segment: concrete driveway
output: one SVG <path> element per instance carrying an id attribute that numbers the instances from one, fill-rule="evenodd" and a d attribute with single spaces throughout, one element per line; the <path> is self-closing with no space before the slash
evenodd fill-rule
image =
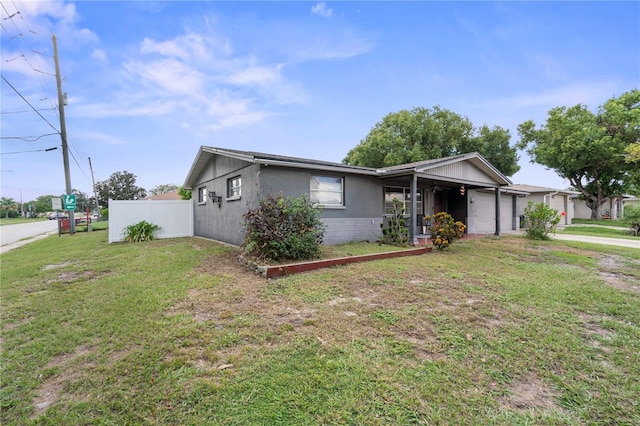
<path id="1" fill-rule="evenodd" d="M 602 237 L 590 236 L 579 235 L 563 234 L 556 234 L 551 236 L 552 239 L 583 242 L 616 246 L 640 249 L 640 238 L 635 240 L 629 239 L 623 239 Z"/>

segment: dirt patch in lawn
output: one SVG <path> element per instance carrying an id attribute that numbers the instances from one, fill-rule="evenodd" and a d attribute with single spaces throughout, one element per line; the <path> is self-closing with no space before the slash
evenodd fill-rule
<path id="1" fill-rule="evenodd" d="M 629 275 L 623 273 L 624 267 L 622 260 L 619 256 L 609 255 L 603 255 L 599 260 L 598 264 L 599 266 L 598 274 L 600 279 L 606 284 L 619 290 L 635 292 L 636 293 L 640 293 L 640 280 L 636 277 Z"/>
<path id="2" fill-rule="evenodd" d="M 216 348 L 214 354 L 204 355 L 193 348 L 180 352 L 180 356 L 185 356 L 204 369 L 216 368 L 217 363 L 234 363 L 252 348 L 277 347 L 301 336 L 315 339 L 323 345 L 342 345 L 357 340 L 371 340 L 388 339 L 409 344 L 417 360 L 434 360 L 448 357 L 447 350 L 437 333 L 438 326 L 430 318 L 468 324 L 473 329 L 462 332 L 462 337 L 479 333 L 499 333 L 507 313 L 493 301 L 485 298 L 482 293 L 482 286 L 490 284 L 473 277 L 446 278 L 435 276 L 432 270 L 406 272 L 395 268 L 381 277 L 379 271 L 373 270 L 364 263 L 353 264 L 309 273 L 322 275 L 324 279 L 308 278 L 316 284 L 306 285 L 304 274 L 276 280 L 266 280 L 239 263 L 237 250 L 230 250 L 208 258 L 196 268 L 197 272 L 215 276 L 218 282 L 216 286 L 190 289 L 185 298 L 167 310 L 166 315 L 189 314 L 205 329 L 224 340 L 228 337 L 232 342 Z M 395 319 L 391 322 L 381 320 L 380 315 Z M 471 285 L 477 290 L 471 295 L 468 290 Z"/>
<path id="3" fill-rule="evenodd" d="M 64 401 L 68 402 L 71 401 L 78 402 L 82 400 L 82 396 L 64 392 L 65 384 L 79 380 L 85 369 L 94 365 L 86 359 L 97 350 L 96 348 L 83 345 L 76 347 L 73 352 L 57 355 L 44 367 L 43 371 L 52 370 L 57 373 L 46 378 L 35 391 L 35 396 L 33 401 L 34 411 L 32 418 L 33 419 L 43 413 L 51 406 Z"/>
<path id="4" fill-rule="evenodd" d="M 560 409 L 556 402 L 556 393 L 541 380 L 537 376 L 529 375 L 520 378 L 513 383 L 509 388 L 509 395 L 501 398 L 500 403 L 505 408 L 523 412 L 533 409 L 552 410 L 558 410 Z"/>

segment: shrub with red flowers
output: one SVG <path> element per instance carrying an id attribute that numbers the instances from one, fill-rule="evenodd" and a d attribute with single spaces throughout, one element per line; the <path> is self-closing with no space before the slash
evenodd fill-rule
<path id="1" fill-rule="evenodd" d="M 439 212 L 432 216 L 428 216 L 424 219 L 431 222 L 429 229 L 433 245 L 436 249 L 441 250 L 448 248 L 455 240 L 463 237 L 466 226 L 461 221 L 457 221 L 449 214 L 445 212 Z"/>

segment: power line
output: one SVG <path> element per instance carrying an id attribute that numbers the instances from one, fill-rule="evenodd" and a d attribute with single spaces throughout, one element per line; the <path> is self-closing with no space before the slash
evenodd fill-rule
<path id="1" fill-rule="evenodd" d="M 3 75 L 0 75 L 5 82 L 22 98 L 24 102 L 46 122 L 53 129 L 59 134 L 59 130 L 54 127 L 36 108 L 31 105 L 28 101 Z"/>
<path id="2" fill-rule="evenodd" d="M 31 113 L 33 111 L 29 110 L 22 110 L 20 111 L 8 111 L 0 112 L 0 115 L 11 114 L 27 113 Z M 58 108 L 47 108 L 43 109 L 39 109 L 38 111 L 46 111 L 55 110 Z"/>
<path id="3" fill-rule="evenodd" d="M 49 133 L 51 134 L 46 134 L 38 136 L 26 136 L 22 137 L 12 136 L 0 137 L 0 139 L 17 139 L 29 142 L 33 142 L 38 140 L 44 137 L 49 136 L 56 135 L 60 135 L 57 133 Z"/>
<path id="4" fill-rule="evenodd" d="M 40 152 L 46 152 L 56 150 L 59 148 L 57 147 L 53 147 L 51 148 L 36 150 L 18 151 L 10 152 L 6 152 L 0 153 L 0 155 L 19 154 L 23 153 Z"/>

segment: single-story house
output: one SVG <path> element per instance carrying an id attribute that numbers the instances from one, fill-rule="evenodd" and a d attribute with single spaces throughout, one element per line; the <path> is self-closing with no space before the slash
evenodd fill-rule
<path id="1" fill-rule="evenodd" d="M 604 219 L 619 219 L 623 217 L 624 206 L 631 205 L 638 202 L 638 198 L 628 195 L 623 195 L 619 196 L 606 198 L 601 208 L 601 214 Z M 575 207 L 575 218 L 590 219 L 592 211 L 586 204 L 586 200 L 580 198 L 580 193 L 576 192 L 573 196 Z"/>
<path id="2" fill-rule="evenodd" d="M 182 199 L 180 195 L 178 190 L 173 190 L 175 191 L 170 191 L 160 194 L 148 196 L 142 199 L 147 200 L 180 200 Z"/>
<path id="3" fill-rule="evenodd" d="M 417 244 L 419 234 L 425 233 L 424 217 L 444 210 L 466 224 L 469 232 L 500 235 L 502 231 L 519 229 L 519 217 L 516 202 L 522 192 L 501 190 L 512 182 L 478 153 L 471 153 L 378 169 L 262 153 L 203 146 L 199 150 L 183 185 L 185 189 L 191 190 L 194 207 L 194 235 L 238 245 L 244 244 L 243 214 L 257 207 L 261 198 L 273 193 L 294 197 L 304 196 L 322 208 L 321 219 L 326 227 L 324 243 L 335 244 L 352 241 L 375 241 L 381 237 L 381 225 L 392 211 L 394 197 L 402 201 L 405 208 L 411 243 Z"/>
<path id="4" fill-rule="evenodd" d="M 522 215 L 530 200 L 535 204 L 542 203 L 558 211 L 561 215 L 559 225 L 570 225 L 574 216 L 574 207 L 573 196 L 574 192 L 570 191 L 532 185 L 520 184 L 514 184 L 505 188 L 509 190 L 517 190 L 528 194 L 524 200 L 518 206 L 518 216 Z"/>

